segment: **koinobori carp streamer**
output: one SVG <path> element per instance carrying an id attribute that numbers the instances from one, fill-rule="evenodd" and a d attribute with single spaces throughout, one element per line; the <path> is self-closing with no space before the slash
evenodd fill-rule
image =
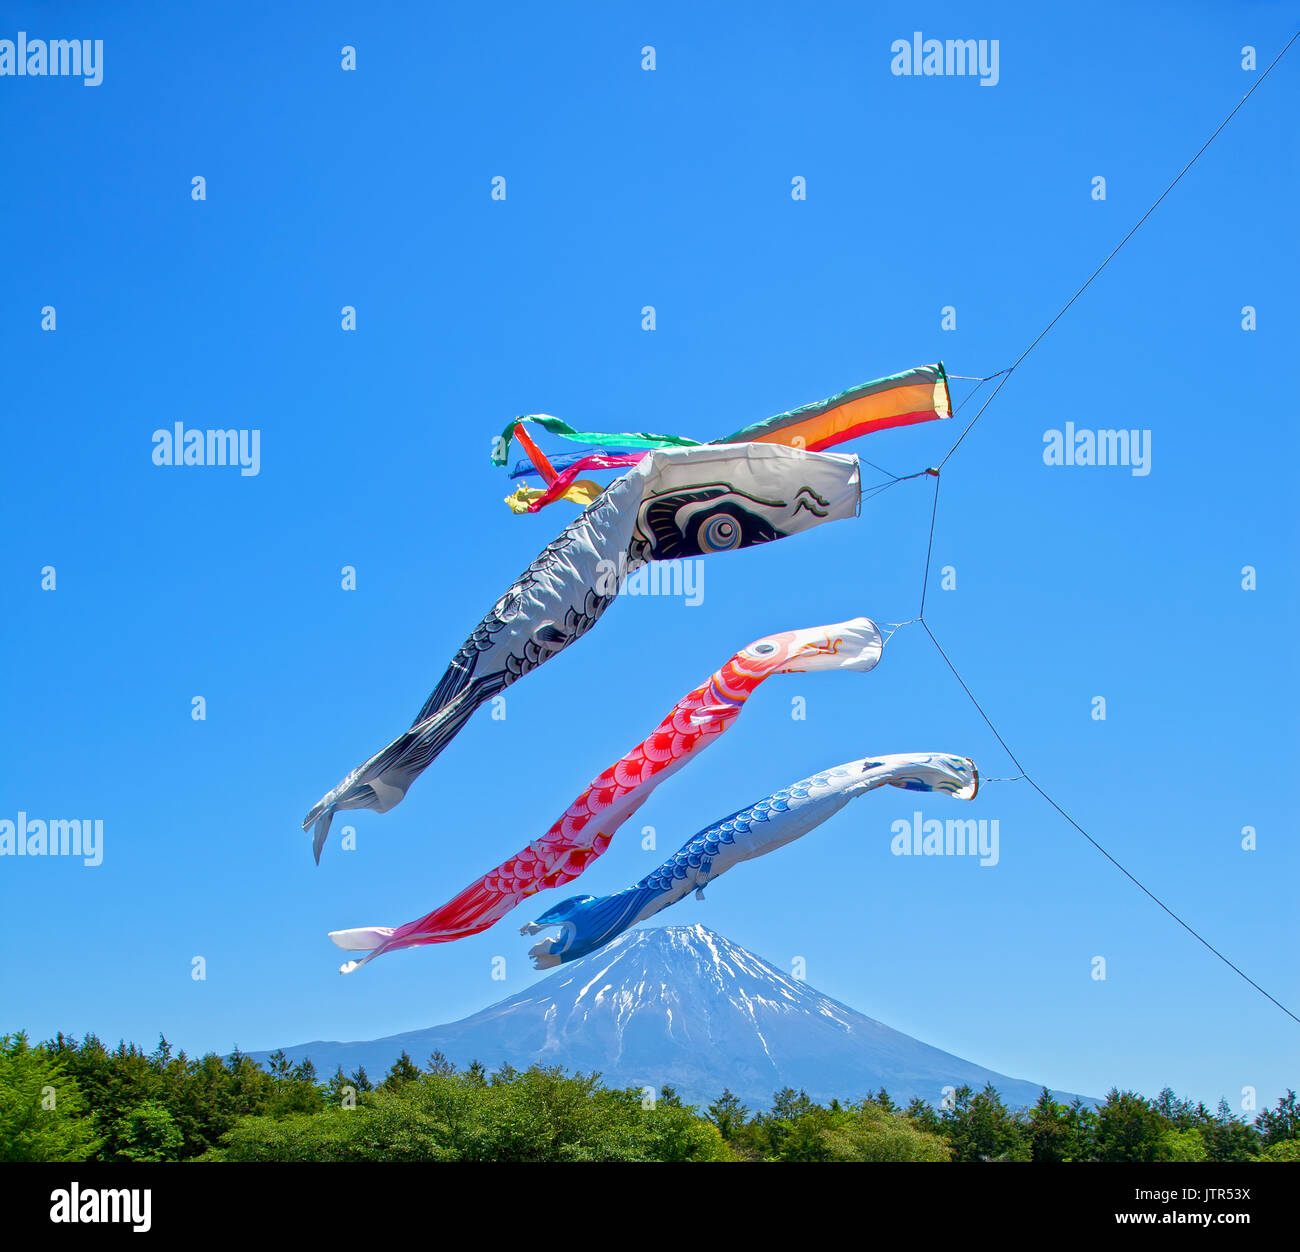
<path id="1" fill-rule="evenodd" d="M 311 808 L 302 827 L 313 832 L 313 852 L 318 861 L 335 811 L 355 809 L 390 810 L 403 799 L 410 785 L 446 747 L 478 707 L 582 637 L 596 623 L 618 594 L 618 580 L 610 571 L 635 569 L 649 561 L 694 557 L 771 542 L 830 521 L 855 516 L 861 499 L 857 457 L 803 452 L 780 445 L 753 444 L 660 450 L 651 453 L 618 479 L 551 542 L 505 592 L 464 643 L 407 730 L 349 774 Z"/>
<path id="2" fill-rule="evenodd" d="M 732 726 L 752 692 L 771 674 L 843 670 L 863 672 L 875 668 L 884 644 L 876 624 L 864 617 L 842 623 L 781 633 L 759 639 L 733 656 L 707 680 L 678 701 L 654 732 L 594 779 L 544 835 L 478 879 L 450 901 L 421 918 L 398 927 L 367 927 L 331 932 L 330 937 L 338 947 L 369 954 L 341 966 L 346 974 L 386 952 L 401 948 L 452 941 L 487 929 L 529 895 L 573 880 L 606 849 L 618 828 L 644 804 L 653 790 Z"/>
<path id="3" fill-rule="evenodd" d="M 815 829 L 858 796 L 886 785 L 913 791 L 943 792 L 960 799 L 972 799 L 978 790 L 979 776 L 972 760 L 937 752 L 869 757 L 839 765 L 792 784 L 703 829 L 666 860 L 632 887 L 605 897 L 575 896 L 560 902 L 520 931 L 529 935 L 559 928 L 559 936 L 541 941 L 529 951 L 535 968 L 542 969 L 572 961 L 600 948 L 633 925 L 674 904 L 693 891 L 701 896 L 703 888 L 735 865 L 781 848 Z"/>

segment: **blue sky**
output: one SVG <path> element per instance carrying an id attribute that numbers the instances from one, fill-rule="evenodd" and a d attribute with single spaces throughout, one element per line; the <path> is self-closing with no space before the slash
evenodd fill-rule
<path id="1" fill-rule="evenodd" d="M 1262 69 L 1290 35 L 1288 5 L 1098 4 L 1067 9 L 929 4 L 786 6 L 497 6 L 482 12 L 331 4 L 107 14 L 95 5 L 0 5 L 0 38 L 103 38 L 104 82 L 0 77 L 5 354 L 0 818 L 98 816 L 105 824 L 104 864 L 0 858 L 8 952 L 0 977 L 0 1028 L 172 1041 L 194 1052 L 390 1034 L 463 1016 L 536 981 L 516 929 L 573 888 L 538 898 L 473 940 L 389 956 L 344 979 L 327 930 L 418 917 L 546 827 L 588 781 L 732 652 L 762 634 L 865 614 L 887 623 L 916 616 L 931 498 L 928 478 L 894 487 L 851 521 L 705 563 L 704 604 L 641 597 L 616 604 L 593 634 L 511 691 L 505 721 L 477 716 L 393 813 L 355 815 L 360 847 L 313 861 L 298 822 L 317 797 L 405 726 L 468 631 L 572 511 L 513 518 L 488 445 L 511 414 L 550 411 L 582 428 L 667 430 L 707 438 L 886 373 L 942 358 L 955 375 L 986 375 L 1011 363 L 1255 81 L 1239 50 L 1254 44 Z M 1272 993 L 1295 1008 L 1296 521 L 1285 473 L 1294 460 L 1296 113 L 1300 65 L 1285 59 L 1162 207 L 1016 373 L 944 471 L 933 564 L 957 569 L 956 591 L 931 587 L 926 619 L 1025 766 L 1100 842 Z M 795 846 L 747 867 L 656 920 L 709 926 L 887 1024 L 1002 1072 L 1096 1095 L 1117 1086 L 1268 1103 L 1297 1081 L 1299 1028 L 1174 925 L 1022 783 L 1000 783 L 967 808 L 927 797 L 925 815 L 998 818 L 1001 863 L 892 857 L 888 827 L 918 806 L 903 792 L 871 795 Z M 626 886 L 705 823 L 809 772 L 866 754 L 938 748 L 971 756 L 995 778 L 1016 772 L 917 626 L 898 633 L 875 673 L 775 678 L 704 758 L 665 784 L 578 886 L 596 894 Z M 151 433 L 173 423 L 261 430 L 261 474 L 153 466 Z M 1000 40 L 1000 82 L 890 75 L 891 43 L 913 33 Z M 1065 424 L 1150 430 L 1153 472 L 1044 466 L 1042 434 Z M 936 422 L 851 446 L 900 474 L 935 463 L 960 427 Z"/>

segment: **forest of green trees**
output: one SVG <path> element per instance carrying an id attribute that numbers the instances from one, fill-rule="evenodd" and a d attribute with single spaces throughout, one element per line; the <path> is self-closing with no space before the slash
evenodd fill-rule
<path id="1" fill-rule="evenodd" d="M 558 1069 L 488 1070 L 476 1063 L 460 1071 L 437 1052 L 419 1069 L 405 1053 L 377 1083 L 362 1070 L 321 1081 L 309 1061 L 293 1066 L 278 1052 L 265 1069 L 243 1055 L 188 1057 L 161 1039 L 153 1053 L 124 1043 L 109 1051 L 93 1034 L 80 1040 L 64 1036 L 33 1046 L 22 1033 L 0 1037 L 0 1161 L 772 1161 L 1124 1161 L 1300 1161 L 1300 1108 L 1293 1090 L 1252 1120 L 1235 1116 L 1224 1101 L 1215 1112 L 1179 1099 L 1167 1088 L 1155 1100 L 1113 1089 L 1101 1107 L 1055 1103 L 1045 1090 L 1033 1108 L 1008 1109 L 994 1089 L 958 1088 L 949 1107 L 937 1109 L 917 1099 L 901 1108 L 882 1090 L 855 1102 L 819 1104 L 793 1089 L 776 1092 L 770 1110 L 751 1111 L 727 1090 L 703 1110 L 687 1105 L 668 1087 L 650 1101 L 637 1089 L 607 1089 L 597 1075 L 567 1074 Z"/>

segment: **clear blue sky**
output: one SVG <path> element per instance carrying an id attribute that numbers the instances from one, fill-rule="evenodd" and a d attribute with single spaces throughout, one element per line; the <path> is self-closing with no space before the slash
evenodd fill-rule
<path id="1" fill-rule="evenodd" d="M 0 77 L 4 483 L 0 817 L 102 817 L 105 864 L 0 859 L 7 951 L 0 977 L 0 1028 L 172 1041 L 192 1051 L 378 1036 L 457 1018 L 534 982 L 517 929 L 563 893 L 533 899 L 491 932 L 454 945 L 391 955 L 344 979 L 327 930 L 415 918 L 549 825 L 581 787 L 733 651 L 763 633 L 867 614 L 887 623 L 915 616 L 931 497 L 928 478 L 895 487 L 851 521 L 705 563 L 705 603 L 643 598 L 615 604 L 595 633 L 511 691 L 504 723 L 479 715 L 390 815 L 355 815 L 360 849 L 313 860 L 299 820 L 316 797 L 405 726 L 470 628 L 572 511 L 511 517 L 488 444 L 511 414 L 548 411 L 586 428 L 668 430 L 708 438 L 867 379 L 942 358 L 954 374 L 984 375 L 1009 365 L 1250 87 L 1243 44 L 1266 64 L 1292 31 L 1288 4 L 1106 4 L 1079 6 L 858 5 L 507 5 L 460 13 L 409 6 L 188 6 L 132 16 L 85 4 L 0 6 L 0 36 L 103 38 L 104 83 Z M 1300 1004 L 1296 933 L 1295 218 L 1299 52 L 1290 56 L 1006 387 L 944 472 L 934 563 L 957 568 L 957 590 L 931 588 L 927 620 L 1028 769 L 1115 855 L 1285 1003 Z M 1300 1030 L 1153 906 L 1021 782 L 991 785 L 970 809 L 927 797 L 926 815 L 998 818 L 1001 864 L 890 856 L 889 823 L 919 807 L 903 792 L 868 796 L 796 846 L 747 867 L 657 920 L 702 922 L 786 969 L 800 955 L 814 986 L 899 1029 L 1003 1072 L 1098 1095 L 1114 1084 L 1214 1101 L 1253 1085 L 1265 1104 L 1299 1080 Z M 774 678 L 727 737 L 661 790 L 578 886 L 599 893 L 625 886 L 708 821 L 816 769 L 866 754 L 931 748 L 970 755 L 993 777 L 1015 772 L 918 627 L 906 628 L 873 674 Z M 261 429 L 261 475 L 152 465 L 151 433 L 173 424 Z M 890 75 L 890 42 L 912 34 L 1000 40 L 1000 83 Z M 1151 430 L 1153 471 L 1044 467 L 1042 437 L 1062 424 Z M 862 440 L 853 449 L 901 474 L 935 462 L 959 428 L 937 423 Z M 638 846 L 645 823 L 659 830 L 659 853 Z M 357 71 L 339 70 L 342 45 L 358 47 Z"/>

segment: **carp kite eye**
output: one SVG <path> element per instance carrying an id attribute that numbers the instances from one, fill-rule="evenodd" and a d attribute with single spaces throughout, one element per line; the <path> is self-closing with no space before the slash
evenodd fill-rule
<path id="1" fill-rule="evenodd" d="M 734 517 L 724 515 L 709 518 L 699 527 L 698 538 L 698 545 L 702 553 L 726 550 L 741 546 L 742 532 Z"/>
<path id="2" fill-rule="evenodd" d="M 753 650 L 756 654 L 763 655 L 768 655 L 776 650 L 776 645 L 769 643 L 756 644 Z"/>

